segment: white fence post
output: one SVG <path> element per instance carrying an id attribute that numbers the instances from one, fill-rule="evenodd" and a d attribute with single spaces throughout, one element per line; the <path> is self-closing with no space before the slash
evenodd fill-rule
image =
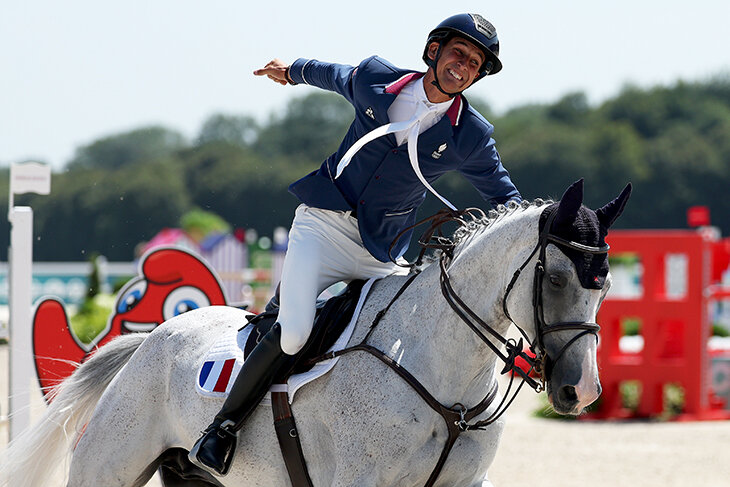
<path id="1" fill-rule="evenodd" d="M 31 326 L 32 244 L 33 213 L 31 207 L 16 207 L 10 209 L 9 219 L 11 224 L 11 234 L 9 254 L 9 360 L 10 366 L 9 389 L 9 439 L 13 439 L 30 424 L 30 385 L 34 372 L 33 368 Z"/>
<path id="2" fill-rule="evenodd" d="M 50 194 L 51 174 L 50 166 L 34 162 L 26 162 L 10 165 L 8 219 L 11 225 L 10 246 L 8 252 L 9 274 L 9 427 L 9 439 L 12 440 L 30 424 L 30 401 L 31 381 L 35 373 L 33 359 L 31 306 L 32 302 L 32 258 L 33 236 L 33 215 L 31 207 L 14 207 L 14 195 L 27 193 Z"/>

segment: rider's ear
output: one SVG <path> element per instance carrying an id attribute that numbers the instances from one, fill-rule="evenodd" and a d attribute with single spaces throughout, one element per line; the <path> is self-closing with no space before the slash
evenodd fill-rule
<path id="1" fill-rule="evenodd" d="M 599 222 L 607 228 L 609 228 L 622 213 L 632 191 L 632 184 L 628 183 L 619 196 L 596 211 Z"/>
<path id="2" fill-rule="evenodd" d="M 576 218 L 583 201 L 583 179 L 580 179 L 571 185 L 565 192 L 560 200 L 555 219 L 555 224 L 557 225 L 563 222 L 573 222 Z"/>
<path id="3" fill-rule="evenodd" d="M 433 42 L 429 44 L 427 55 L 428 54 L 429 59 L 434 60 L 437 54 L 439 46 L 439 42 Z"/>

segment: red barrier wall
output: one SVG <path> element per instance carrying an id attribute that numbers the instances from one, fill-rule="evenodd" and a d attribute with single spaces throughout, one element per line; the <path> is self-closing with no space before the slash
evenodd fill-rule
<path id="1" fill-rule="evenodd" d="M 627 253 L 638 255 L 643 269 L 641 280 L 642 295 L 633 299 L 607 298 L 602 305 L 598 318 L 601 327 L 598 357 L 603 392 L 601 406 L 595 417 L 625 417 L 631 414 L 622 408 L 619 386 L 624 381 L 634 380 L 641 382 L 641 398 L 635 416 L 649 417 L 661 414 L 663 410 L 663 389 L 666 384 L 678 384 L 685 390 L 685 407 L 680 419 L 730 419 L 730 412 L 722 410 L 709 389 L 709 360 L 707 342 L 711 332 L 708 314 L 709 294 L 707 290 L 714 274 L 713 257 L 720 241 L 706 231 L 612 231 L 607 240 L 611 247 L 611 256 Z M 666 288 L 666 259 L 668 254 L 683 254 L 687 258 L 686 291 L 683 296 L 669 296 Z M 642 351 L 632 353 L 622 352 L 618 345 L 622 334 L 622 322 L 628 319 L 640 320 L 640 333 L 645 341 Z"/>

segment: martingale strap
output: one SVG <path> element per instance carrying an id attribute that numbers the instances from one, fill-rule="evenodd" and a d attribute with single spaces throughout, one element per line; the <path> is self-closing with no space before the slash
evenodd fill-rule
<path id="1" fill-rule="evenodd" d="M 432 409 L 442 417 L 447 428 L 448 436 L 439 458 L 424 487 L 430 487 L 434 485 L 444 465 L 453 446 L 461 433 L 471 429 L 467 422 L 484 412 L 493 403 L 498 391 L 498 385 L 495 380 L 487 395 L 473 408 L 467 408 L 458 402 L 449 408 L 434 398 L 422 384 L 406 369 L 390 357 L 371 345 L 362 343 L 333 353 L 330 356 L 339 356 L 358 351 L 369 353 L 382 362 L 402 378 L 424 401 Z"/>

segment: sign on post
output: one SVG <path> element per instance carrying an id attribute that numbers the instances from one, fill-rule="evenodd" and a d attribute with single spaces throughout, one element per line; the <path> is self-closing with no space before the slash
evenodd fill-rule
<path id="1" fill-rule="evenodd" d="M 33 162 L 20 163 L 12 164 L 10 168 L 9 213 L 14 208 L 14 195 L 18 194 L 33 193 L 45 195 L 50 194 L 51 180 L 51 170 L 49 165 Z"/>

